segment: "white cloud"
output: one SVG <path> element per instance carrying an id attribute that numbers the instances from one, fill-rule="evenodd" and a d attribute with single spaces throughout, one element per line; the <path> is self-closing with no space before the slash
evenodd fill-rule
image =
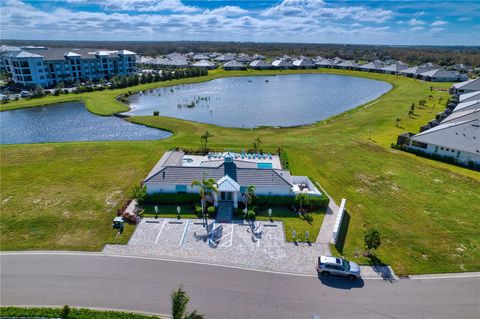
<path id="1" fill-rule="evenodd" d="M 121 0 L 69 0 L 72 5 L 45 6 L 31 5 L 20 0 L 0 0 L 1 38 L 36 39 L 121 40 L 198 40 L 280 42 L 316 42 L 390 44 L 394 41 L 398 44 L 422 43 L 433 38 L 444 39 L 444 29 L 438 26 L 429 26 L 428 31 L 438 34 L 434 37 L 412 37 L 412 32 L 428 28 L 426 22 L 415 18 L 398 22 L 405 27 L 400 30 L 394 23 L 389 27 L 385 24 L 378 24 L 389 20 L 396 13 L 379 8 L 371 8 L 362 5 L 348 6 L 344 3 L 334 6 L 329 2 L 307 0 L 303 1 L 293 0 L 284 1 L 265 10 L 246 10 L 240 6 L 227 6 L 218 1 L 214 9 L 205 9 L 194 6 L 192 2 L 175 0 L 171 1 Z M 98 11 L 83 11 L 86 3 L 95 5 Z M 474 44 L 471 35 L 462 38 L 466 44 Z"/>
<path id="2" fill-rule="evenodd" d="M 185 5 L 179 0 L 114 0 L 104 0 L 106 1 L 100 2 L 106 10 L 117 11 L 127 11 L 150 12 L 170 11 L 175 12 L 194 12 L 199 11 L 199 8 L 193 6 Z"/>
<path id="3" fill-rule="evenodd" d="M 224 6 L 226 7 L 222 7 L 211 10 L 208 10 L 208 9 L 203 12 L 206 14 L 212 14 L 216 15 L 216 14 L 224 16 L 240 15 L 247 14 L 248 10 L 243 9 L 238 6 Z"/>
<path id="4" fill-rule="evenodd" d="M 436 20 L 438 21 L 435 21 L 430 25 L 435 26 L 440 26 L 448 24 L 448 22 L 440 20 Z"/>
<path id="5" fill-rule="evenodd" d="M 423 25 L 426 23 L 422 20 L 419 20 L 415 18 L 413 18 L 405 22 L 407 24 L 413 26 Z"/>
<path id="6" fill-rule="evenodd" d="M 393 12 L 389 10 L 368 8 L 360 6 L 338 7 L 327 7 L 323 1 L 301 0 L 284 0 L 279 4 L 263 11 L 261 15 L 268 17 L 291 17 L 295 16 L 302 17 L 310 17 L 320 19 L 332 20 L 349 19 L 356 21 L 379 23 L 383 23 L 392 17 Z"/>
<path id="7" fill-rule="evenodd" d="M 414 13 L 413 16 L 422 16 L 426 15 L 426 12 L 424 11 L 418 11 Z"/>
<path id="8" fill-rule="evenodd" d="M 435 28 L 431 28 L 430 31 L 432 33 L 436 33 L 446 30 L 446 29 L 441 27 L 437 27 Z"/>

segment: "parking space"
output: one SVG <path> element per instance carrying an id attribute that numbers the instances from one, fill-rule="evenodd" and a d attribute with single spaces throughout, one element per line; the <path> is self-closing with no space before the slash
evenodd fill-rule
<path id="1" fill-rule="evenodd" d="M 234 250 L 261 250 L 265 251 L 274 250 L 285 246 L 283 231 L 283 225 L 280 223 L 257 222 L 253 223 L 242 222 L 220 223 L 211 222 L 206 230 L 203 222 L 199 220 L 153 219 L 145 219 L 141 221 L 129 242 L 130 245 L 143 246 L 147 245 L 168 246 L 179 246 L 183 248 L 228 248 Z"/>
<path id="2" fill-rule="evenodd" d="M 202 219 L 158 219 L 146 218 L 141 221 L 127 245 L 105 245 L 104 253 L 150 256 L 188 260 L 273 270 L 298 272 L 307 273 L 315 270 L 315 262 L 319 254 L 327 252 L 329 246 L 316 244 L 308 245 L 297 245 L 285 242 L 283 223 L 263 221 L 251 223 L 247 222 L 216 223 L 212 219 L 205 229 Z"/>

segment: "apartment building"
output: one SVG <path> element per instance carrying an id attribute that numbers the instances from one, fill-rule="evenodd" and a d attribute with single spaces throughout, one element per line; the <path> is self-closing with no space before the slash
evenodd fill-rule
<path id="1" fill-rule="evenodd" d="M 0 66 L 4 72 L 7 72 L 15 83 L 23 84 L 28 87 L 34 87 L 38 85 L 45 87 L 55 86 L 58 82 L 71 82 L 103 79 L 108 80 L 113 76 L 118 75 L 127 75 L 135 72 L 136 68 L 136 53 L 127 50 L 111 51 L 88 49 L 53 48 L 41 47 L 2 47 L 0 54 L 2 62 Z"/>

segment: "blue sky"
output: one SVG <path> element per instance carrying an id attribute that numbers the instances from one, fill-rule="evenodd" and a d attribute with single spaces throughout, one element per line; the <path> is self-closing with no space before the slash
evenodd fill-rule
<path id="1" fill-rule="evenodd" d="M 0 0 L 1 29 L 0 34 L 3 39 L 95 40 L 149 40 L 153 41 L 172 40 L 248 41 L 261 42 L 296 42 L 413 45 L 480 45 L 480 1 L 359 1 L 291 0 L 271 1 L 257 0 L 225 1 L 217 0 L 61 0 Z"/>

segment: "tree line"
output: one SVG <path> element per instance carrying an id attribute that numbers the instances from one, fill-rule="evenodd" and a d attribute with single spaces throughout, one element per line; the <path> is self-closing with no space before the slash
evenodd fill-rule
<path id="1" fill-rule="evenodd" d="M 370 61 L 376 59 L 384 60 L 389 59 L 399 60 L 411 64 L 419 64 L 427 62 L 432 62 L 444 66 L 462 63 L 480 68 L 480 46 L 404 46 L 370 45 L 323 44 L 305 43 L 266 43 L 244 42 L 220 42 L 198 41 L 110 41 L 103 42 L 85 41 L 4 40 L 4 44 L 11 45 L 40 45 L 54 47 L 76 48 L 80 47 L 112 50 L 123 48 L 130 50 L 142 55 L 164 55 L 175 52 L 183 53 L 194 52 L 246 53 L 251 55 L 256 53 L 271 57 L 287 55 L 321 56 L 327 58 L 339 57 L 343 59 Z"/>

